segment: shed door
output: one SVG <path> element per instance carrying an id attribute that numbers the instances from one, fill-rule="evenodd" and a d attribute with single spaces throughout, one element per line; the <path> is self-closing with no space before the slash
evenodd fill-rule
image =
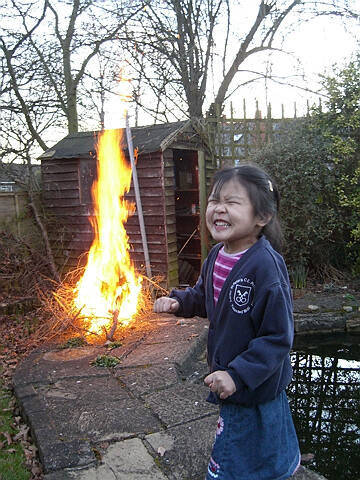
<path id="1" fill-rule="evenodd" d="M 201 262 L 200 210 L 199 199 L 199 176 L 198 153 L 196 150 L 187 150 L 173 149 L 175 185 L 175 205 L 176 227 L 179 274 L 179 285 L 193 285 L 196 281 L 200 272 Z"/>

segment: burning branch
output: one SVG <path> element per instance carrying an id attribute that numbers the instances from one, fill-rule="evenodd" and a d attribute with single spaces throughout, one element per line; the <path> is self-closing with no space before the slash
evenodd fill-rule
<path id="1" fill-rule="evenodd" d="M 106 332 L 106 337 L 109 342 L 113 341 L 113 337 L 117 328 L 118 323 L 118 319 L 119 311 L 117 308 L 113 313 L 113 322 L 109 333 Z"/>

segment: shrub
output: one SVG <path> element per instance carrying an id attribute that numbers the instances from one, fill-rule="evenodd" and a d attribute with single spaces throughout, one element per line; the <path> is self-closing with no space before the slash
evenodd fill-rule
<path id="1" fill-rule="evenodd" d="M 323 77 L 323 86 L 327 94 L 324 111 L 320 107 L 314 108 L 308 118 L 281 123 L 276 135 L 269 144 L 254 153 L 253 160 L 262 165 L 277 181 L 282 199 L 282 207 L 280 212 L 286 243 L 283 253 L 293 270 L 299 265 L 315 267 L 330 265 L 340 269 L 351 269 L 354 274 L 360 274 L 360 77 L 360 54 L 357 59 L 341 70 L 335 68 L 333 77 Z"/>
<path id="2" fill-rule="evenodd" d="M 273 142 L 254 153 L 252 160 L 263 166 L 275 180 L 278 186 L 281 198 L 280 215 L 285 241 L 283 253 L 288 263 L 293 270 L 299 265 L 315 267 L 330 263 L 335 266 L 343 268 L 344 246 L 347 242 L 345 218 L 335 194 L 335 181 L 332 169 L 329 165 L 326 141 L 310 128 L 310 120 L 306 119 L 292 120 L 284 126 Z"/>

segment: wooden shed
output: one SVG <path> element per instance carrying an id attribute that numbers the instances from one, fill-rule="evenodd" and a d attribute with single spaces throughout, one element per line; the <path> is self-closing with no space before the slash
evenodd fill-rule
<path id="1" fill-rule="evenodd" d="M 191 283 L 197 278 L 201 263 L 207 252 L 207 242 L 206 227 L 200 221 L 205 212 L 208 180 L 212 173 L 212 165 L 208 158 L 205 146 L 189 121 L 186 121 L 132 128 L 133 147 L 138 150 L 137 173 L 152 276 L 161 276 L 163 284 L 169 287 Z M 67 136 L 41 156 L 43 203 L 49 219 L 49 236 L 54 249 L 56 263 L 63 272 L 85 263 L 87 253 L 92 243 L 93 233 L 89 219 L 93 213 L 91 186 L 96 176 L 96 143 L 99 132 L 83 132 Z M 131 248 L 130 255 L 137 269 L 145 273 L 145 258 L 137 211 L 127 221 L 126 228 Z M 133 182 L 126 198 L 136 203 Z M 128 159 L 125 131 L 121 147 Z"/>

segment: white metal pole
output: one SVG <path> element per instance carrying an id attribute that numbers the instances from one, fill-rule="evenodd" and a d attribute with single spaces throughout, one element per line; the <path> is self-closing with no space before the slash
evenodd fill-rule
<path id="1" fill-rule="evenodd" d="M 140 194 L 137 173 L 135 161 L 134 156 L 134 152 L 132 140 L 131 130 L 129 124 L 129 120 L 128 113 L 126 113 L 126 131 L 127 141 L 128 147 L 132 170 L 132 175 L 135 193 L 137 211 L 144 253 L 146 272 L 148 279 L 152 277 L 148 248 L 145 227 L 142 207 Z"/>

